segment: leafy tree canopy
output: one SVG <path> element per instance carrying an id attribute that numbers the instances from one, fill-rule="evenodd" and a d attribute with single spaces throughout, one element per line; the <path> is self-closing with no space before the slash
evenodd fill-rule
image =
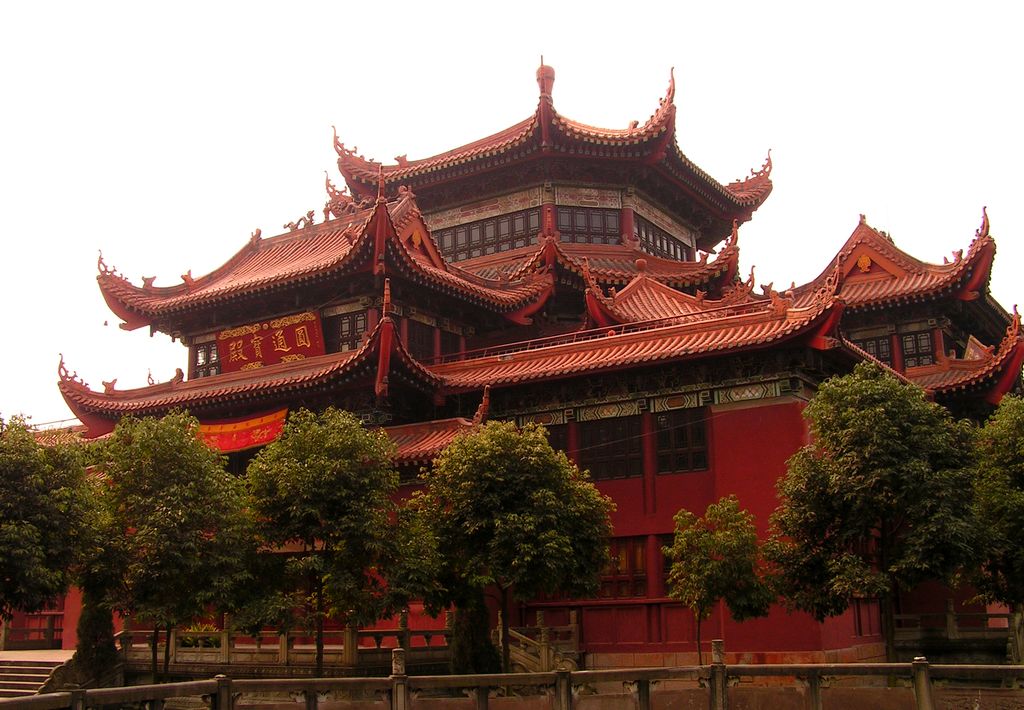
<path id="1" fill-rule="evenodd" d="M 975 508 L 981 541 L 982 557 L 975 584 L 985 599 L 1019 607 L 1024 603 L 1024 481 L 1024 399 L 1007 395 L 994 414 L 979 431 L 977 441 L 978 471 L 975 490 Z"/>
<path id="2" fill-rule="evenodd" d="M 96 551 L 94 575 L 106 572 L 114 582 L 109 592 L 112 608 L 163 627 L 184 623 L 203 613 L 207 604 L 215 603 L 246 575 L 243 563 L 251 540 L 243 484 L 225 469 L 223 457 L 198 438 L 198 421 L 185 413 L 173 412 L 161 418 L 123 419 L 100 448 L 106 487 L 103 497 L 104 506 L 105 542 Z"/>
<path id="3" fill-rule="evenodd" d="M 545 593 L 564 592 L 575 595 L 593 594 L 597 591 L 598 575 L 605 563 L 611 527 L 609 517 L 614 506 L 563 453 L 553 450 L 542 427 L 529 425 L 520 430 L 511 422 L 492 422 L 456 439 L 436 460 L 433 469 L 426 476 L 426 488 L 418 503 L 435 529 L 441 558 L 446 566 L 444 598 L 457 603 L 487 587 L 495 584 L 501 593 L 503 608 L 503 640 L 507 643 L 508 595 L 524 600 Z M 507 648 L 503 660 L 508 665 Z"/>
<path id="4" fill-rule="evenodd" d="M 267 549 L 288 551 L 281 587 L 274 594 L 302 589 L 298 603 L 307 610 L 306 621 L 316 628 L 318 668 L 322 668 L 324 618 L 333 617 L 354 625 L 373 622 L 388 610 L 390 600 L 381 569 L 394 550 L 394 529 L 390 519 L 394 509 L 391 497 L 399 482 L 392 462 L 393 445 L 383 431 L 367 431 L 354 415 L 330 407 L 319 414 L 303 409 L 292 413 L 280 438 L 265 448 L 248 466 L 248 484 L 261 538 Z M 278 602 L 269 608 L 282 609 Z"/>
<path id="5" fill-rule="evenodd" d="M 65 592 L 80 548 L 80 539 L 89 513 L 82 453 L 79 447 L 67 445 L 41 447 L 22 418 L 14 417 L 7 421 L 0 417 L 0 619 L 10 619 L 15 610 L 36 612 Z"/>
<path id="6" fill-rule="evenodd" d="M 741 509 L 736 496 L 729 496 L 709 506 L 701 519 L 688 510 L 680 510 L 675 517 L 675 534 L 672 545 L 663 548 L 663 552 L 670 564 L 668 583 L 668 596 L 680 601 L 693 611 L 697 622 L 697 642 L 700 655 L 700 623 L 709 617 L 714 605 L 723 598 L 735 619 L 739 620 L 766 615 L 773 597 L 762 575 L 758 540 L 753 517 L 748 511 Z"/>
<path id="7" fill-rule="evenodd" d="M 778 567 L 780 592 L 794 606 L 820 619 L 842 613 L 856 597 L 881 597 L 884 629 L 890 659 L 894 655 L 893 614 L 898 591 L 928 579 L 948 580 L 973 553 L 974 538 L 970 517 L 970 425 L 953 421 L 943 408 L 927 400 L 922 389 L 900 382 L 875 365 L 862 362 L 850 375 L 826 380 L 806 410 L 814 443 L 795 454 L 788 463 L 788 473 L 777 485 L 781 504 L 773 516 L 774 538 L 770 553 Z"/>

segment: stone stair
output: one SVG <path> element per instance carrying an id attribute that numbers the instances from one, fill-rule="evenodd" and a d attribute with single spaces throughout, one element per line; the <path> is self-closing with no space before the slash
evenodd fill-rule
<path id="1" fill-rule="evenodd" d="M 45 682 L 54 668 L 62 664 L 62 661 L 32 660 L 0 660 L 0 698 L 6 698 L 21 697 L 35 694 Z"/>

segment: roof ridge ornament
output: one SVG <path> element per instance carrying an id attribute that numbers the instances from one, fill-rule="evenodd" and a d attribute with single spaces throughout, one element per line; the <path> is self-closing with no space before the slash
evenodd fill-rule
<path id="1" fill-rule="evenodd" d="M 59 353 L 58 373 L 61 382 L 66 382 L 76 384 L 82 387 L 89 387 L 78 375 L 77 371 L 70 372 L 66 366 L 63 354 Z"/>
<path id="2" fill-rule="evenodd" d="M 555 71 L 552 67 L 545 64 L 542 54 L 540 59 L 541 63 L 536 72 L 536 78 L 540 91 L 541 99 L 545 98 L 551 100 L 553 85 L 555 78 Z"/>
<path id="3" fill-rule="evenodd" d="M 389 277 L 384 279 L 382 306 L 382 317 L 386 317 L 390 315 L 392 306 L 391 295 L 390 281 Z"/>
<path id="4" fill-rule="evenodd" d="M 990 223 L 987 213 L 987 206 L 983 206 L 982 223 L 976 231 L 974 236 L 978 239 L 983 239 L 989 236 Z"/>
<path id="5" fill-rule="evenodd" d="M 385 182 L 383 172 L 383 164 L 378 164 L 378 182 L 377 205 L 385 201 Z"/>
<path id="6" fill-rule="evenodd" d="M 474 425 L 479 425 L 485 422 L 488 416 L 490 401 L 490 384 L 484 386 L 481 402 L 473 416 L 472 421 Z"/>

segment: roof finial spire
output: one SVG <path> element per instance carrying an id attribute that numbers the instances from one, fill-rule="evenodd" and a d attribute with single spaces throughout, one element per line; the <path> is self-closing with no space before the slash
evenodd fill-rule
<path id="1" fill-rule="evenodd" d="M 385 183 L 383 173 L 383 165 L 382 163 L 378 165 L 378 189 L 377 202 L 379 203 L 385 201 Z"/>
<path id="2" fill-rule="evenodd" d="M 550 99 L 555 78 L 555 72 L 553 68 L 544 64 L 543 55 L 541 55 L 541 63 L 536 74 L 537 81 L 540 89 L 541 98 L 545 97 Z"/>
<path id="3" fill-rule="evenodd" d="M 987 207 L 983 205 L 983 216 L 981 225 L 977 231 L 976 229 L 976 238 L 984 238 L 989 236 L 989 219 L 987 213 Z"/>
<path id="4" fill-rule="evenodd" d="M 390 279 L 386 278 L 384 282 L 382 305 L 382 316 L 386 316 L 390 314 L 391 310 L 391 298 Z"/>

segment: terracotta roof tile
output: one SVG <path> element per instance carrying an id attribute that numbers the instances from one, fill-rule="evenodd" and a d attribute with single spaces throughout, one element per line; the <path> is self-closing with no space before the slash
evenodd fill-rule
<path id="1" fill-rule="evenodd" d="M 127 390 L 93 391 L 76 374 L 69 374 L 61 360 L 59 388 L 70 408 L 81 419 L 84 412 L 95 412 L 107 417 L 116 417 L 131 414 L 143 415 L 164 412 L 176 407 L 197 408 L 237 399 L 261 398 L 288 390 L 299 390 L 337 381 L 365 366 L 374 366 L 378 363 L 373 356 L 378 352 L 381 341 L 380 335 L 391 319 L 384 317 L 371 331 L 358 349 L 272 365 L 261 368 L 224 373 L 209 377 L 183 380 L 180 374 L 169 382 Z M 441 386 L 441 380 L 411 356 L 396 335 L 392 342 L 393 353 L 405 368 L 432 389 Z"/>
<path id="2" fill-rule="evenodd" d="M 397 464 L 425 464 L 431 461 L 459 435 L 472 430 L 475 425 L 471 420 L 463 418 L 451 418 L 440 420 L 386 427 L 385 432 L 398 448 L 395 460 Z"/>
<path id="3" fill-rule="evenodd" d="M 942 359 L 935 364 L 907 369 L 907 378 L 924 388 L 940 394 L 950 394 L 980 386 L 1004 374 L 1008 368 L 1016 368 L 1015 378 L 1020 376 L 1019 372 L 1024 355 L 1024 334 L 1021 333 L 1020 316 L 1015 313 L 1001 343 L 994 353 L 989 352 L 976 359 L 960 359 L 956 358 Z"/>
<path id="4" fill-rule="evenodd" d="M 813 307 L 790 310 L 780 318 L 768 309 L 709 320 L 683 317 L 675 319 L 586 331 L 544 342 L 526 343 L 491 350 L 478 357 L 441 364 L 431 369 L 445 380 L 447 390 L 475 390 L 487 385 L 500 386 L 670 360 L 688 359 L 713 353 L 762 347 L 807 332 L 832 305 L 829 298 Z"/>
<path id="5" fill-rule="evenodd" d="M 863 218 L 837 255 L 832 265 L 816 279 L 794 290 L 797 304 L 803 303 L 837 264 L 844 274 L 840 294 L 849 308 L 859 308 L 893 302 L 930 298 L 963 287 L 966 283 L 978 280 L 982 288 L 986 285 L 995 251 L 995 244 L 988 232 L 987 216 L 965 255 L 956 251 L 951 262 L 939 265 L 922 262 L 896 247 L 891 238 L 869 226 Z"/>
<path id="6" fill-rule="evenodd" d="M 207 275 L 173 287 L 136 286 L 101 261 L 98 280 L 102 292 L 110 308 L 132 328 L 148 324 L 155 319 L 273 288 L 355 271 L 366 266 L 373 247 L 373 237 L 369 232 L 374 213 L 373 209 L 357 211 L 344 219 L 331 221 L 265 240 L 255 238 L 223 266 Z M 391 225 L 386 249 L 410 277 L 467 297 L 500 312 L 513 311 L 544 296 L 550 290 L 550 281 L 531 275 L 514 280 L 482 278 L 471 271 L 447 264 L 436 265 L 428 258 L 410 253 Z M 407 195 L 387 208 L 401 219 L 416 209 L 411 195 Z"/>
<path id="7" fill-rule="evenodd" d="M 513 151 L 571 150 L 580 143 L 595 145 L 637 161 L 654 158 L 667 173 L 685 183 L 696 193 L 709 198 L 720 207 L 756 209 L 771 193 L 770 160 L 760 172 L 753 170 L 750 178 L 726 186 L 717 181 L 691 161 L 680 149 L 676 141 L 675 81 L 672 75 L 666 96 L 660 100 L 658 108 L 642 126 L 635 124 L 623 129 L 600 128 L 567 118 L 555 111 L 550 95 L 542 95 L 534 114 L 502 131 L 462 146 L 428 158 L 410 161 L 402 157 L 395 165 L 384 165 L 368 159 L 345 147 L 334 135 L 339 168 L 354 193 L 368 195 L 380 174 L 390 186 L 423 178 L 429 174 L 466 165 L 491 156 L 507 155 Z"/>

